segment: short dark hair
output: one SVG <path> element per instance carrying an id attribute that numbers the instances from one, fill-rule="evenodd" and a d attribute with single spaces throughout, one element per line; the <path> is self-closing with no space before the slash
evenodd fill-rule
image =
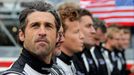
<path id="1" fill-rule="evenodd" d="M 93 19 L 93 17 L 91 12 L 85 9 L 81 8 L 78 10 L 78 11 L 80 15 L 80 17 L 84 16 L 88 16 L 91 17 L 92 21 Z"/>
<path id="2" fill-rule="evenodd" d="M 100 18 L 94 18 L 94 25 L 95 29 L 96 29 L 100 28 L 103 33 L 106 33 L 107 32 L 107 28 L 104 21 L 99 19 Z"/>
<path id="3" fill-rule="evenodd" d="M 20 12 L 19 20 L 20 26 L 19 24 L 19 29 L 20 29 L 24 32 L 25 31 L 26 23 L 27 23 L 26 20 L 27 16 L 33 12 L 38 11 L 46 12 L 50 12 L 55 18 L 56 19 L 55 24 L 56 22 L 56 26 L 57 32 L 60 28 L 61 24 L 60 17 L 58 13 L 51 4 L 48 3 L 43 1 L 32 1 L 34 2 L 29 2 L 25 4 L 24 5 L 25 9 Z M 18 39 L 18 40 L 21 45 L 24 43 L 22 42 Z"/>

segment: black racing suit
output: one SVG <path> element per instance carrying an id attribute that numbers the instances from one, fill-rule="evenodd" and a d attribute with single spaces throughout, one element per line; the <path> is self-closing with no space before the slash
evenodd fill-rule
<path id="1" fill-rule="evenodd" d="M 109 67 L 108 71 L 109 69 L 111 73 L 110 75 L 121 75 L 119 69 L 118 68 L 118 64 L 116 63 L 118 63 L 117 59 L 118 59 L 115 54 L 114 49 L 112 51 L 108 49 L 103 47 L 104 50 L 103 55 L 104 53 L 104 58 L 108 57 L 107 58 L 108 61 L 109 59 L 109 62 L 107 62 L 107 67 Z M 110 67 L 111 64 L 112 67 Z M 106 59 L 105 58 L 105 60 L 106 60 Z"/>
<path id="2" fill-rule="evenodd" d="M 77 71 L 77 74 L 80 75 L 111 75 L 109 74 L 108 74 L 108 70 L 106 62 L 102 54 L 104 51 L 103 47 L 100 45 L 98 46 L 96 45 L 88 49 L 86 48 L 84 48 L 83 52 L 75 54 L 73 58 L 73 61 Z"/>
<path id="3" fill-rule="evenodd" d="M 2 74 L 0 74 L 1 75 L 11 75 L 9 74 L 14 75 L 63 75 L 60 71 L 54 72 L 56 71 L 52 68 L 58 68 L 54 65 L 53 65 L 52 61 L 51 64 L 46 64 L 42 61 L 35 55 L 31 53 L 27 50 L 23 48 L 22 52 L 18 59 L 12 66 L 9 70 L 2 72 Z"/>
<path id="4" fill-rule="evenodd" d="M 87 71 L 85 63 L 84 65 L 83 57 L 82 56 L 83 52 L 78 52 L 80 53 L 76 53 L 73 57 L 73 62 L 76 69 L 76 71 L 77 75 L 88 75 L 88 71 Z"/>
<path id="5" fill-rule="evenodd" d="M 60 69 L 60 71 L 61 69 L 64 74 L 62 75 L 77 75 L 76 72 L 76 70 L 72 61 L 72 57 L 69 56 L 62 52 L 61 53 L 61 54 L 55 58 L 55 63 L 53 64 L 56 64 Z M 55 70 L 56 70 L 56 69 L 55 68 Z"/>
<path id="6" fill-rule="evenodd" d="M 120 71 L 121 75 L 129 75 L 131 73 L 129 69 L 127 69 L 126 60 L 124 51 L 126 50 L 115 50 L 115 53 L 121 63 L 121 65 L 120 63 L 121 67 Z M 118 63 L 118 65 L 119 65 L 119 64 Z"/>
<path id="7" fill-rule="evenodd" d="M 107 67 L 106 62 L 102 54 L 103 50 L 101 45 L 97 46 L 99 45 L 95 45 L 95 46 L 91 48 L 94 48 L 93 52 L 91 49 L 91 53 L 93 57 L 94 56 L 93 60 L 94 58 L 94 61 L 96 61 L 97 68 L 97 72 L 99 72 L 96 74 L 101 75 L 108 75 L 108 71 Z"/>

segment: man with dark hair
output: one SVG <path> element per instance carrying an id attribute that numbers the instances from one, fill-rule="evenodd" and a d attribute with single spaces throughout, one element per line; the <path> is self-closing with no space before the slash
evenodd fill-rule
<path id="1" fill-rule="evenodd" d="M 96 72 L 96 75 L 108 75 L 108 70 L 106 66 L 106 62 L 102 54 L 103 53 L 102 46 L 103 46 L 106 39 L 105 34 L 107 30 L 106 25 L 105 27 L 105 22 L 97 18 L 94 18 L 94 26 L 96 30 L 95 36 L 93 36 L 96 43 L 95 44 L 95 45 L 90 48 L 90 53 L 93 58 L 94 61 L 97 68 L 95 72 Z"/>
<path id="2" fill-rule="evenodd" d="M 108 75 L 108 70 L 106 66 L 106 63 L 102 55 L 101 50 L 101 46 L 98 45 L 100 42 L 100 39 L 96 31 L 97 29 L 97 28 L 101 27 L 100 28 L 104 27 L 103 25 L 105 24 L 101 22 L 103 21 L 97 22 L 99 21 L 94 21 L 94 20 L 91 13 L 87 10 L 83 9 L 80 9 L 79 12 L 81 16 L 80 19 L 81 28 L 85 36 L 84 41 L 85 48 L 84 48 L 83 52 L 76 54 L 73 59 L 74 64 L 77 70 L 77 74 L 80 75 Z M 98 41 L 96 44 L 96 38 L 99 39 L 99 41 L 97 40 Z M 104 30 L 104 34 L 106 31 L 107 30 Z M 101 26 L 99 26 L 100 24 Z M 96 30 L 95 29 L 96 27 Z"/>
<path id="3" fill-rule="evenodd" d="M 97 18 L 94 18 L 94 26 L 96 30 L 95 41 L 96 39 L 96 45 L 100 46 L 105 42 L 106 38 L 105 34 L 107 30 L 106 25 L 105 27 L 105 22 L 104 21 Z"/>
<path id="4" fill-rule="evenodd" d="M 49 75 L 51 72 L 51 68 L 53 64 L 51 63 L 53 63 L 51 58 L 52 58 L 53 51 L 55 47 L 58 38 L 58 30 L 59 30 L 61 25 L 60 22 L 60 18 L 58 15 L 58 14 L 49 3 L 46 3 L 42 1 L 34 1 L 36 2 L 31 2 L 27 4 L 25 9 L 21 12 L 19 19 L 20 24 L 19 28 L 19 32 L 18 34 L 20 42 L 21 43 L 23 47 L 22 52 L 20 56 L 16 62 L 14 63 L 10 69 L 2 73 L 2 75 Z"/>
<path id="5" fill-rule="evenodd" d="M 73 57 L 73 61 L 77 71 L 77 75 L 96 75 L 96 66 L 91 56 L 90 50 L 90 46 L 91 48 L 94 44 L 95 46 L 95 41 L 93 36 L 94 36 L 96 32 L 93 26 L 94 25 L 93 20 L 92 14 L 87 10 L 83 9 L 79 9 L 80 19 L 80 26 L 83 33 L 85 37 L 84 38 L 84 45 L 85 49 L 84 47 L 83 52 L 79 53 L 78 53 Z"/>

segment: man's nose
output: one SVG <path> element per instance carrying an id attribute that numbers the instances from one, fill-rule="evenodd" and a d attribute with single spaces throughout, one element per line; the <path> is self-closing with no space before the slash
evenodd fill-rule
<path id="1" fill-rule="evenodd" d="M 83 40 L 85 36 L 84 35 L 82 31 L 80 31 L 80 38 Z"/>
<path id="2" fill-rule="evenodd" d="M 46 36 L 46 31 L 44 27 L 40 27 L 39 30 L 39 36 Z"/>
<path id="3" fill-rule="evenodd" d="M 95 28 L 92 26 L 91 28 L 91 32 L 95 34 L 96 32 Z"/>

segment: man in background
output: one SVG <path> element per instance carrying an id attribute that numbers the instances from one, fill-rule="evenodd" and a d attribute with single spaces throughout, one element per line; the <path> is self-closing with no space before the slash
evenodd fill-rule
<path id="1" fill-rule="evenodd" d="M 94 75 L 98 72 L 96 72 L 96 67 L 94 61 L 92 60 L 92 56 L 91 58 L 89 54 L 91 53 L 89 51 L 92 46 L 96 44 L 94 43 L 96 43 L 94 39 L 95 31 L 94 27 L 92 26 L 94 25 L 93 20 L 92 14 L 87 10 L 83 9 L 79 9 L 80 19 L 80 26 L 83 33 L 85 37 L 84 40 L 84 48 L 82 52 L 75 54 L 75 56 L 73 58 L 73 62 L 75 66 L 77 71 L 77 75 Z M 93 63 L 90 63 L 91 62 Z"/>
<path id="2" fill-rule="evenodd" d="M 56 57 L 55 64 L 60 67 L 60 69 L 64 71 L 65 74 L 63 75 L 76 75 L 76 70 L 73 63 L 72 62 L 72 56 L 76 53 L 81 52 L 83 49 L 84 44 L 83 46 L 83 44 L 84 36 L 82 32 L 81 31 L 79 20 L 79 15 L 78 10 L 79 6 L 77 4 L 73 3 L 65 3 L 61 5 L 60 5 L 58 9 L 59 12 L 62 20 L 63 30 L 64 30 L 63 35 L 64 35 L 64 39 L 63 43 L 61 43 L 60 47 L 61 53 L 60 55 Z"/>
<path id="3" fill-rule="evenodd" d="M 129 69 L 131 70 L 127 69 L 127 67 L 126 63 L 127 65 L 125 55 L 125 49 L 126 51 L 129 46 L 131 37 L 131 33 L 129 28 L 125 27 L 119 27 L 121 36 L 120 35 L 119 47 L 120 48 L 116 49 L 115 53 L 116 53 L 117 58 L 118 56 L 118 66 L 120 67 L 118 67 L 120 71 L 121 75 L 129 75 L 130 73 L 134 73 L 134 66 L 133 66 Z"/>

